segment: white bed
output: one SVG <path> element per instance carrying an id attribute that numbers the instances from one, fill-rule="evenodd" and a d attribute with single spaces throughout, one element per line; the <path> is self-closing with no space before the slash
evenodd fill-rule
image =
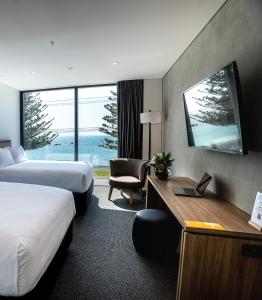
<path id="1" fill-rule="evenodd" d="M 10 165 L 0 168 L 0 181 L 11 182 L 27 183 L 32 184 L 37 184 L 47 186 L 52 186 L 62 188 L 70 191 L 76 193 L 82 193 L 86 192 L 89 188 L 92 182 L 92 175 L 93 171 L 92 167 L 89 163 L 85 162 L 57 161 L 29 160 L 28 160 Z"/>
<path id="2" fill-rule="evenodd" d="M 20 296 L 25 294 L 32 290 L 46 270 L 56 253 L 70 225 L 75 214 L 75 207 L 72 193 L 59 188 L 25 184 L 0 182 L 0 296 Z"/>

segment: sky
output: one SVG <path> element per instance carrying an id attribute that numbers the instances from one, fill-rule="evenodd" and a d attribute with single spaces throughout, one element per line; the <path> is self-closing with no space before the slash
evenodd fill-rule
<path id="1" fill-rule="evenodd" d="M 78 93 L 79 98 L 78 107 L 78 112 L 79 134 L 92 134 L 94 127 L 96 128 L 101 126 L 103 121 L 101 118 L 109 113 L 104 107 L 105 103 L 109 103 L 108 97 L 112 95 L 111 91 L 116 92 L 116 86 L 103 86 L 99 87 L 78 88 Z M 50 119 L 54 118 L 51 129 L 66 129 L 66 132 L 74 133 L 74 89 L 65 89 L 63 90 L 44 91 L 39 93 L 39 96 L 42 100 L 43 104 L 47 104 L 48 106 L 44 113 L 48 113 L 48 118 Z M 93 130 L 89 131 L 92 127 Z"/>

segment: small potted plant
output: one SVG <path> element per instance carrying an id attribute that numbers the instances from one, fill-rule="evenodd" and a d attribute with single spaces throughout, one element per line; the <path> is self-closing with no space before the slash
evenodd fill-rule
<path id="1" fill-rule="evenodd" d="M 170 168 L 174 159 L 171 159 L 171 153 L 159 152 L 161 153 L 155 153 L 152 158 L 148 165 L 153 167 L 154 169 L 155 174 L 158 178 L 166 181 L 171 174 L 171 170 Z"/>

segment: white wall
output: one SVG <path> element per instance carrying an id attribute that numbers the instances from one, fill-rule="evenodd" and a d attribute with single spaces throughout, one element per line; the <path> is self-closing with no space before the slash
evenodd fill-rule
<path id="1" fill-rule="evenodd" d="M 144 79 L 144 112 L 149 110 L 162 112 L 162 79 Z M 151 154 L 152 157 L 153 153 L 161 151 L 162 138 L 161 131 L 161 124 L 152 124 Z M 148 124 L 144 124 L 143 131 L 143 159 L 148 159 L 148 136 L 149 138 Z"/>
<path id="2" fill-rule="evenodd" d="M 19 111 L 19 91 L 0 83 L 0 139 L 9 139 L 12 141 L 12 145 L 19 145 L 20 141 L 20 127 L 19 118 L 20 120 Z"/>

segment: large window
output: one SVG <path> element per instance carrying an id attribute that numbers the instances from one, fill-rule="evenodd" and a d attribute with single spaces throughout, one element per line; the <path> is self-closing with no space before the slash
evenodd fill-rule
<path id="1" fill-rule="evenodd" d="M 109 166 L 109 160 L 117 156 L 117 118 L 116 89 L 116 85 L 107 85 L 103 86 L 79 87 L 71 88 L 22 92 L 22 104 L 21 108 L 22 116 L 22 140 L 29 159 L 38 160 L 72 160 L 76 159 L 87 161 L 98 167 Z"/>
<path id="2" fill-rule="evenodd" d="M 79 160 L 87 160 L 92 162 L 96 166 L 103 166 L 108 165 L 109 159 L 116 157 L 117 143 L 116 134 L 117 136 L 117 129 L 116 90 L 115 86 L 106 86 L 102 87 L 94 87 L 80 88 L 78 92 L 78 124 L 79 140 L 78 138 L 79 146 Z"/>
<path id="3" fill-rule="evenodd" d="M 63 160 L 74 160 L 74 89 L 65 89 L 63 90 L 55 90 L 24 93 L 24 146 L 27 152 L 29 159 Z"/>

